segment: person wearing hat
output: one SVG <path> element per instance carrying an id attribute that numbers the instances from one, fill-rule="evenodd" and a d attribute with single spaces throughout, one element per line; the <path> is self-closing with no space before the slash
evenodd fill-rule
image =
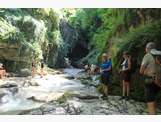
<path id="1" fill-rule="evenodd" d="M 31 66 L 32 65 L 31 71 L 32 73 L 32 79 L 35 75 L 36 71 L 36 66 L 35 62 L 32 62 Z"/>
<path id="2" fill-rule="evenodd" d="M 146 46 L 146 50 L 145 48 L 146 53 L 144 57 L 143 58 L 140 69 L 140 74 L 142 74 L 145 78 L 145 88 L 146 98 L 148 109 L 149 114 L 152 115 L 156 114 L 156 105 L 155 98 L 157 94 L 160 90 L 160 89 L 159 85 L 156 84 L 156 80 L 159 78 L 156 78 L 156 77 L 159 72 L 160 68 L 158 64 L 157 64 L 155 59 L 153 55 L 155 51 L 156 54 L 155 45 L 155 43 L 153 42 L 149 42 Z"/>
<path id="3" fill-rule="evenodd" d="M 44 75 L 44 60 L 42 58 L 40 61 L 41 68 L 40 73 L 41 75 L 41 79 Z"/>
<path id="4" fill-rule="evenodd" d="M 90 75 L 90 65 L 88 64 L 84 66 L 85 72 L 87 72 L 88 75 Z"/>
<path id="5" fill-rule="evenodd" d="M 131 71 L 131 58 L 127 51 L 126 51 L 124 52 L 123 53 L 123 59 L 124 59 L 122 63 L 121 64 L 121 70 L 119 71 L 121 75 L 122 83 L 122 98 L 121 96 L 120 101 L 121 99 L 125 99 L 128 100 L 129 98 L 130 86 L 131 74 L 130 69 Z"/>
<path id="6" fill-rule="evenodd" d="M 6 70 L 4 68 L 2 63 L 0 63 L 0 79 L 4 78 L 6 75 Z"/>
<path id="7" fill-rule="evenodd" d="M 102 56 L 101 72 L 101 82 L 103 85 L 103 98 L 107 98 L 108 96 L 108 88 L 109 82 L 110 72 L 112 69 L 112 63 L 107 54 L 105 52 Z"/>

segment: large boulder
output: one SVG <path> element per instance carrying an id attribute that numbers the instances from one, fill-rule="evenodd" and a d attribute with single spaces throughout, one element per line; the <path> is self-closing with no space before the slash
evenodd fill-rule
<path id="1" fill-rule="evenodd" d="M 5 81 L 1 80 L 0 83 L 0 88 L 7 88 L 18 87 L 18 84 L 16 82 L 12 81 Z"/>
<path id="2" fill-rule="evenodd" d="M 0 90 L 3 92 L 0 92 L 1 93 L 2 93 L 0 96 L 6 95 L 4 93 L 4 91 L 7 95 L 9 93 L 13 95 L 17 93 L 18 93 L 19 88 L 18 90 L 18 84 L 16 82 L 12 81 L 0 81 Z"/>
<path id="3" fill-rule="evenodd" d="M 25 69 L 21 69 L 20 72 L 20 76 L 25 77 L 32 75 L 31 74 L 31 70 L 30 70 L 26 68 Z"/>
<path id="4" fill-rule="evenodd" d="M 32 94 L 30 97 L 26 98 L 34 101 L 43 102 L 49 102 L 57 100 L 62 97 L 63 97 L 63 94 L 65 93 L 42 93 L 40 94 Z"/>

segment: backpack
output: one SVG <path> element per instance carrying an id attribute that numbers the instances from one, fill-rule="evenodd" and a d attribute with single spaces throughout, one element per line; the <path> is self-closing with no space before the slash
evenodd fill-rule
<path id="1" fill-rule="evenodd" d="M 157 64 L 161 65 L 161 51 L 155 50 L 157 49 L 152 49 L 150 52 L 150 53 L 153 57 L 155 61 L 156 64 L 159 65 Z"/>
<path id="2" fill-rule="evenodd" d="M 161 55 L 161 51 L 158 51 L 154 49 L 152 50 L 151 50 L 150 54 L 152 55 L 155 61 L 155 62 L 159 68 L 160 70 L 159 71 L 160 73 L 156 73 L 159 74 L 161 73 Z M 160 79 L 161 80 L 160 77 L 161 78 L 159 75 L 160 78 L 159 78 L 159 82 L 155 80 L 155 83 L 158 85 L 159 83 L 161 85 L 160 81 L 161 83 Z M 156 75 L 155 79 L 156 79 L 157 75 Z"/>

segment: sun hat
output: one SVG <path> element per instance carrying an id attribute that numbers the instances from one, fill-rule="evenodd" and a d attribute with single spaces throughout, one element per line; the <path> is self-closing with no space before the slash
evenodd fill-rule
<path id="1" fill-rule="evenodd" d="M 148 44 L 147 42 L 146 48 L 149 49 L 155 49 L 156 47 L 155 43 L 153 42 L 149 42 Z"/>
<path id="2" fill-rule="evenodd" d="M 155 49 L 151 49 L 150 53 L 153 55 L 161 55 L 161 51 Z"/>

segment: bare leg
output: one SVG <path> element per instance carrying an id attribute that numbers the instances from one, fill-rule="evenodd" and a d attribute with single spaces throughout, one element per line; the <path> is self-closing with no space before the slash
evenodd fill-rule
<path id="1" fill-rule="evenodd" d="M 41 72 L 41 78 L 42 78 L 44 74 L 43 69 L 42 67 Z"/>
<path id="2" fill-rule="evenodd" d="M 126 82 L 126 90 L 127 98 L 129 95 L 130 87 L 129 86 L 129 82 Z"/>
<path id="3" fill-rule="evenodd" d="M 5 78 L 6 77 L 6 73 L 5 70 L 2 70 L 2 77 Z"/>
<path id="4" fill-rule="evenodd" d="M 156 113 L 156 103 L 154 102 L 149 102 L 147 103 L 149 115 L 155 115 Z"/>
<path id="5" fill-rule="evenodd" d="M 32 72 L 32 77 L 36 76 L 35 75 L 35 69 L 33 67 Z"/>
<path id="6" fill-rule="evenodd" d="M 108 95 L 108 86 L 107 85 L 103 86 L 105 87 L 104 93 L 107 97 Z"/>
<path id="7" fill-rule="evenodd" d="M 102 84 L 102 91 L 104 97 L 105 95 L 106 89 L 104 84 Z"/>
<path id="8" fill-rule="evenodd" d="M 98 89 L 99 89 L 100 93 L 103 94 L 104 92 L 103 84 L 101 83 Z"/>
<path id="9" fill-rule="evenodd" d="M 123 81 L 123 91 L 122 95 L 125 96 L 125 81 Z"/>
<path id="10" fill-rule="evenodd" d="M 3 79 L 3 70 L 0 70 L 0 79 Z"/>

